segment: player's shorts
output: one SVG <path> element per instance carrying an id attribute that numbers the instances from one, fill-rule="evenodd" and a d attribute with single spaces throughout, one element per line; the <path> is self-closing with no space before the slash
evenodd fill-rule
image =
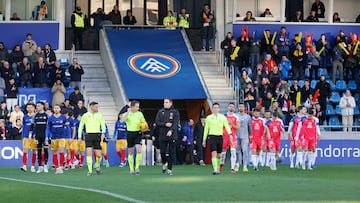
<path id="1" fill-rule="evenodd" d="M 305 149 L 310 150 L 312 151 L 316 149 L 317 144 L 317 140 L 315 139 L 303 139 L 302 143 L 302 147 Z"/>
<path id="2" fill-rule="evenodd" d="M 129 148 L 131 148 L 135 146 L 137 144 L 141 144 L 142 136 L 141 137 L 141 132 L 139 131 L 135 131 L 129 132 L 128 130 L 127 135 L 127 143 Z"/>
<path id="3" fill-rule="evenodd" d="M 209 134 L 208 139 L 210 146 L 210 150 L 211 152 L 216 151 L 217 153 L 221 153 L 222 151 L 223 143 L 223 139 L 222 135 L 218 136 L 214 135 L 210 135 Z"/>
<path id="4" fill-rule="evenodd" d="M 268 145 L 269 149 L 277 152 L 280 152 L 280 139 L 270 139 Z"/>
<path id="5" fill-rule="evenodd" d="M 121 139 L 122 140 L 117 140 L 116 143 L 116 149 L 126 149 L 127 147 L 127 140 Z"/>
<path id="6" fill-rule="evenodd" d="M 263 149 L 267 150 L 269 147 L 269 138 L 267 137 L 263 139 L 262 144 L 262 149 Z"/>
<path id="7" fill-rule="evenodd" d="M 71 139 L 67 138 L 65 140 L 65 148 L 66 150 L 70 150 L 70 146 L 69 141 Z"/>
<path id="8" fill-rule="evenodd" d="M 89 147 L 97 150 L 101 150 L 100 141 L 101 143 L 101 134 L 99 133 L 89 133 L 85 135 L 85 143 L 87 149 Z"/>
<path id="9" fill-rule="evenodd" d="M 35 139 L 31 139 L 31 143 L 29 138 L 23 138 L 23 148 L 26 149 L 36 150 L 37 149 L 36 145 L 36 141 Z"/>
<path id="10" fill-rule="evenodd" d="M 227 151 L 230 148 L 236 148 L 237 146 L 237 139 L 236 135 L 232 135 L 231 137 L 232 141 L 232 144 L 230 141 L 230 137 L 227 135 L 223 136 L 225 135 L 221 136 L 223 137 L 223 143 L 222 147 L 223 151 Z"/>
<path id="11" fill-rule="evenodd" d="M 60 147 L 61 148 L 65 148 L 66 143 L 66 139 L 62 138 L 60 139 L 56 139 L 51 141 L 51 145 L 50 146 L 51 151 L 58 151 Z"/>
<path id="12" fill-rule="evenodd" d="M 107 154 L 107 142 L 100 142 L 100 143 L 102 154 Z"/>
<path id="13" fill-rule="evenodd" d="M 73 140 L 73 141 L 70 146 L 70 149 L 76 151 L 85 152 L 85 141 L 78 142 L 80 141 L 76 140 Z"/>
<path id="14" fill-rule="evenodd" d="M 251 150 L 259 151 L 262 149 L 262 145 L 263 141 L 260 139 L 253 139 L 250 148 L 251 146 Z"/>
<path id="15" fill-rule="evenodd" d="M 302 144 L 302 140 L 297 141 L 294 139 L 293 138 L 290 142 L 290 144 L 291 150 L 295 151 L 296 149 L 301 148 Z"/>

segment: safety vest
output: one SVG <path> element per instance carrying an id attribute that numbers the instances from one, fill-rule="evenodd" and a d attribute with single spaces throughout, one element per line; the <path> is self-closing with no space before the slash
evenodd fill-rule
<path id="1" fill-rule="evenodd" d="M 80 15 L 76 13 L 73 13 L 73 14 L 75 17 L 74 26 L 80 28 L 84 28 L 85 24 L 84 26 L 84 15 L 82 14 Z"/>
<path id="2" fill-rule="evenodd" d="M 172 16 L 166 16 L 165 18 L 164 16 L 163 23 L 163 24 L 166 28 L 171 29 L 176 29 L 177 23 L 176 18 Z"/>
<path id="3" fill-rule="evenodd" d="M 189 14 L 185 14 L 185 18 L 183 15 L 179 14 L 179 26 L 185 28 L 189 28 L 189 24 L 188 20 L 189 18 Z"/>

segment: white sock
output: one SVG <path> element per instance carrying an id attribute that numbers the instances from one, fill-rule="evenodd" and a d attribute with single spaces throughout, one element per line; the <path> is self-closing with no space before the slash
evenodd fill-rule
<path id="1" fill-rule="evenodd" d="M 258 166 L 257 165 L 256 161 L 257 163 L 257 156 L 259 155 L 251 155 L 251 160 L 253 164 L 254 167 Z"/>
<path id="2" fill-rule="evenodd" d="M 223 165 L 224 165 L 226 157 L 226 152 L 222 152 L 221 155 L 221 159 L 220 163 Z"/>
<path id="3" fill-rule="evenodd" d="M 300 165 L 301 167 L 303 160 L 303 152 L 299 151 L 297 151 L 296 158 L 296 165 Z"/>
<path id="4" fill-rule="evenodd" d="M 313 152 L 309 151 L 308 154 L 308 168 L 311 168 L 313 159 Z"/>
<path id="5" fill-rule="evenodd" d="M 231 148 L 230 150 L 231 154 L 231 159 L 230 157 L 231 165 L 231 169 L 235 169 L 236 159 L 236 149 L 235 148 Z"/>
<path id="6" fill-rule="evenodd" d="M 259 156 L 260 161 L 259 159 L 260 166 L 261 164 L 262 166 L 265 162 L 265 153 L 262 151 L 260 151 Z"/>
<path id="7" fill-rule="evenodd" d="M 268 152 L 266 154 L 266 166 L 269 166 L 270 164 L 271 158 L 271 154 L 272 153 Z"/>
<path id="8" fill-rule="evenodd" d="M 276 158 L 275 153 L 270 153 L 271 159 L 271 163 L 270 164 L 274 167 L 276 167 Z"/>
<path id="9" fill-rule="evenodd" d="M 293 166 L 294 165 L 294 161 L 295 153 L 291 153 L 293 154 L 290 154 L 290 165 Z"/>
<path id="10" fill-rule="evenodd" d="M 305 166 L 307 165 L 305 165 L 307 160 L 308 160 L 308 151 L 304 151 L 306 152 L 303 152 L 303 160 L 302 164 L 303 168 Z"/>
<path id="11" fill-rule="evenodd" d="M 313 153 L 312 162 L 312 166 L 314 166 L 316 162 L 317 155 L 316 151 L 314 152 Z"/>

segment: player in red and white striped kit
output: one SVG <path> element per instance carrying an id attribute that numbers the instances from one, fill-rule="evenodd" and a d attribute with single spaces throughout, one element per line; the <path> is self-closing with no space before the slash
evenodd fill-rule
<path id="1" fill-rule="evenodd" d="M 300 131 L 302 131 L 303 140 L 302 143 L 302 147 L 304 151 L 304 158 L 301 164 L 302 164 L 302 169 L 305 170 L 306 168 L 306 164 L 305 166 L 306 160 L 308 164 L 307 168 L 312 171 L 313 167 L 313 165 L 315 161 L 316 156 L 315 154 L 317 143 L 320 137 L 320 134 L 319 121 L 313 114 L 313 109 L 309 108 L 307 113 L 307 117 L 302 118 L 300 123 L 299 124 L 295 140 L 298 141 L 300 136 L 301 136 Z"/>

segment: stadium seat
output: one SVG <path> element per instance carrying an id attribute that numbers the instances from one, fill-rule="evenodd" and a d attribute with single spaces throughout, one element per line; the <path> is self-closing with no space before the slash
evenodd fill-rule
<path id="1" fill-rule="evenodd" d="M 329 122 L 329 126 L 331 126 L 332 130 L 338 130 L 342 128 L 340 127 L 341 125 L 339 118 L 335 116 L 331 117 L 330 116 Z"/>
<path id="2" fill-rule="evenodd" d="M 335 112 L 332 105 L 331 104 L 327 104 L 326 107 L 326 116 L 335 116 Z"/>
<path id="3" fill-rule="evenodd" d="M 319 68 L 318 71 L 318 76 L 324 75 L 327 79 L 328 73 L 326 68 Z"/>
<path id="4" fill-rule="evenodd" d="M 336 115 L 341 116 L 342 114 L 341 113 L 341 109 L 339 105 L 336 105 L 335 110 Z"/>
<path id="5" fill-rule="evenodd" d="M 346 83 L 344 80 L 339 80 L 337 81 L 336 82 L 336 90 L 342 92 L 344 92 L 346 89 L 347 88 Z"/>
<path id="6" fill-rule="evenodd" d="M 348 84 L 348 89 L 352 91 L 355 91 L 357 89 L 357 85 L 355 81 L 356 80 L 350 80 Z"/>
<path id="7" fill-rule="evenodd" d="M 359 108 L 357 105 L 354 109 L 354 116 L 359 116 L 360 114 Z"/>
<path id="8" fill-rule="evenodd" d="M 68 66 L 69 64 L 69 59 L 65 58 L 61 58 L 59 61 L 62 67 L 63 66 Z"/>
<path id="9" fill-rule="evenodd" d="M 298 84 L 301 89 L 304 85 L 304 80 L 299 80 L 298 83 Z"/>
<path id="10" fill-rule="evenodd" d="M 316 85 L 319 81 L 317 80 L 312 80 L 310 84 L 310 87 L 313 89 L 315 89 Z"/>
<path id="11" fill-rule="evenodd" d="M 293 80 L 288 80 L 288 85 L 290 88 L 293 84 Z"/>
<path id="12" fill-rule="evenodd" d="M 336 90 L 336 87 L 332 80 L 327 80 L 327 81 L 330 85 L 331 86 L 331 90 L 334 91 Z"/>
<path id="13" fill-rule="evenodd" d="M 329 101 L 334 104 L 338 104 L 340 101 L 340 94 L 337 92 L 332 92 L 330 97 Z"/>
<path id="14" fill-rule="evenodd" d="M 247 72 L 249 77 L 252 78 L 253 73 L 252 75 L 252 69 L 249 67 L 244 67 L 243 66 L 242 71 L 245 70 Z"/>

